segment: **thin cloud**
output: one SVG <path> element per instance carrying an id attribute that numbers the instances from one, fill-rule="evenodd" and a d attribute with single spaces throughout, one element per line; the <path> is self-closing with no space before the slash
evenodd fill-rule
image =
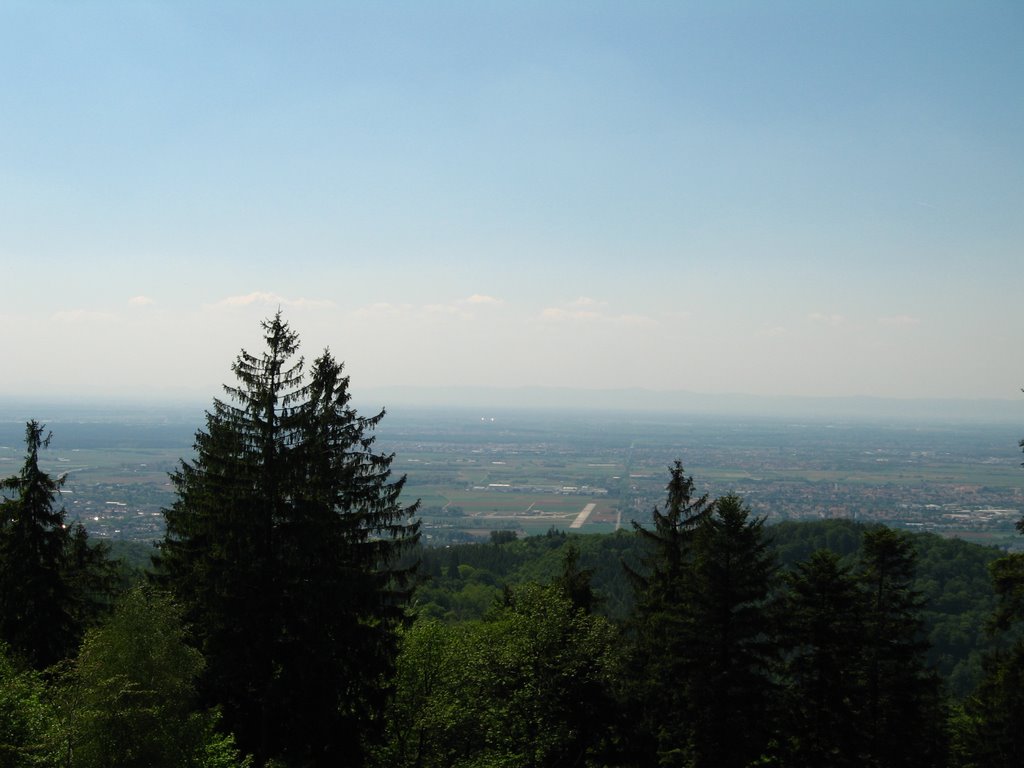
<path id="1" fill-rule="evenodd" d="M 321 299 L 309 299 L 301 297 L 296 299 L 285 298 L 278 294 L 267 292 L 256 291 L 248 294 L 227 297 L 218 302 L 213 306 L 228 308 L 235 308 L 259 305 L 263 305 L 296 308 L 319 308 L 335 306 L 333 301 Z"/>
<path id="2" fill-rule="evenodd" d="M 356 310 L 357 314 L 363 316 L 397 316 L 402 315 L 423 318 L 451 317 L 466 320 L 474 318 L 473 310 L 477 308 L 502 306 L 506 303 L 501 299 L 489 295 L 473 294 L 471 296 L 446 303 L 412 304 L 395 304 L 384 302 L 367 305 Z"/>
<path id="3" fill-rule="evenodd" d="M 600 313 L 588 310 L 574 310 L 562 308 L 552 307 L 541 310 L 541 317 L 546 320 L 562 321 L 563 320 L 586 321 L 600 320 L 602 316 Z"/>
<path id="4" fill-rule="evenodd" d="M 889 327 L 905 327 L 914 326 L 920 324 L 920 318 L 904 314 L 878 318 L 878 324 Z"/>
<path id="5" fill-rule="evenodd" d="M 460 303 L 474 305 L 490 305 L 492 306 L 504 304 L 503 300 L 492 296 L 479 294 L 474 294 L 460 301 Z"/>
<path id="6" fill-rule="evenodd" d="M 779 338 L 785 336 L 787 333 L 787 329 L 782 326 L 773 326 L 759 329 L 755 335 L 760 338 Z"/>
<path id="7" fill-rule="evenodd" d="M 128 301 L 128 303 L 133 306 L 150 306 L 155 303 L 153 299 L 147 296 L 141 295 L 132 297 Z"/>
<path id="8" fill-rule="evenodd" d="M 458 306 L 449 304 L 430 304 L 423 307 L 423 311 L 429 314 L 454 316 L 463 318 L 470 317 L 470 314 Z"/>
<path id="9" fill-rule="evenodd" d="M 597 300 L 593 298 L 584 296 L 580 296 L 568 305 L 571 306 L 583 308 L 584 307 L 598 307 L 607 306 L 607 302 Z"/>
<path id="10" fill-rule="evenodd" d="M 845 322 L 844 316 L 837 314 L 827 314 L 816 312 L 808 314 L 808 320 L 815 323 L 820 324 L 827 325 L 831 327 L 837 327 L 841 325 Z"/>
<path id="11" fill-rule="evenodd" d="M 378 302 L 358 308 L 353 312 L 358 316 L 367 317 L 378 317 L 385 316 L 394 317 L 408 314 L 416 308 L 412 305 L 408 304 L 395 304 L 387 302 Z"/>
<path id="12" fill-rule="evenodd" d="M 658 324 L 655 319 L 648 316 L 633 314 L 624 314 L 609 318 L 610 321 L 618 325 L 633 326 L 649 326 Z"/>
<path id="13" fill-rule="evenodd" d="M 93 322 L 111 322 L 116 321 L 117 316 L 111 312 L 78 309 L 58 311 L 51 316 L 51 320 L 57 323 L 68 324 L 79 324 Z"/>
<path id="14" fill-rule="evenodd" d="M 598 302 L 584 297 L 571 303 L 566 307 L 549 307 L 542 310 L 539 317 L 544 321 L 556 322 L 601 323 L 613 325 L 637 327 L 655 325 L 657 321 L 647 316 L 629 313 L 614 315 L 598 311 L 590 307 L 603 306 Z"/>

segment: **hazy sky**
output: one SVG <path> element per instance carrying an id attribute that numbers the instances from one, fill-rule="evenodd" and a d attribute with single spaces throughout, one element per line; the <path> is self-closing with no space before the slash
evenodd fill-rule
<path id="1" fill-rule="evenodd" d="M 239 347 L 260 350 L 259 320 L 281 307 L 302 336 L 307 357 L 327 345 L 348 364 L 355 389 L 385 385 L 631 387 L 762 394 L 1017 398 L 1024 376 L 1024 3 L 1012 2 L 427 2 L 0 2 L 0 395 L 215 396 Z"/>

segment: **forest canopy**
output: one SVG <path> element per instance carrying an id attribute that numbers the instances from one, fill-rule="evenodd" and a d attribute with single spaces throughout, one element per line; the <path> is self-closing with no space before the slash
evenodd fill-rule
<path id="1" fill-rule="evenodd" d="M 18 474 L 2 480 L 0 514 L 0 766 L 368 767 L 592 766 L 718 768 L 755 766 L 906 766 L 970 768 L 1024 765 L 1024 557 L 959 541 L 844 520 L 766 525 L 738 495 L 700 496 L 680 461 L 667 468 L 665 500 L 631 531 L 583 536 L 557 531 L 523 539 L 502 530 L 485 542 L 426 549 L 420 542 L 416 503 L 402 501 L 404 478 L 391 476 L 393 455 L 376 451 L 374 431 L 385 415 L 356 413 L 343 366 L 326 350 L 307 369 L 297 336 L 280 313 L 262 323 L 264 348 L 258 353 L 239 352 L 224 399 L 216 398 L 195 438 L 195 453 L 172 472 L 175 500 L 166 510 L 166 534 L 145 570 L 116 563 L 60 507 L 60 484 L 38 464 L 50 436 L 37 421 L 27 423 L 25 460 Z"/>

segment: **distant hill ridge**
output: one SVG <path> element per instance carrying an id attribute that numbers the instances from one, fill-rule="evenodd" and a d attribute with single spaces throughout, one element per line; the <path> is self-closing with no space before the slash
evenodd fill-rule
<path id="1" fill-rule="evenodd" d="M 363 392 L 360 399 L 380 402 L 389 406 L 402 405 L 424 407 L 473 407 L 687 412 L 714 415 L 779 416 L 835 418 L 994 421 L 1016 420 L 1024 425 L 1024 397 L 1001 399 L 911 399 L 868 397 L 830 397 L 762 396 L 735 393 L 711 394 L 677 390 L 670 391 L 635 388 L 611 389 L 585 389 L 550 387 L 432 387 L 393 386 L 372 388 Z"/>
<path id="2" fill-rule="evenodd" d="M 1004 399 L 930 398 L 768 396 L 735 393 L 713 394 L 679 390 L 656 390 L 640 388 L 590 389 L 533 386 L 509 387 L 455 386 L 451 387 L 387 386 L 362 388 L 356 385 L 353 394 L 355 407 L 365 410 L 404 408 L 483 409 L 528 409 L 533 410 L 658 412 L 726 416 L 917 421 L 1010 422 L 1024 424 L 1024 395 Z M 131 398 L 42 398 L 0 396 L 0 422 L 36 418 L 121 420 L 134 417 L 149 422 L 157 411 L 165 422 L 196 421 L 219 391 L 204 395 L 142 396 Z"/>

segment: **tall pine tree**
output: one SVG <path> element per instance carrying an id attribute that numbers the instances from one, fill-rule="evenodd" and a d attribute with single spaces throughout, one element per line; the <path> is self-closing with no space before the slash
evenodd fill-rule
<path id="1" fill-rule="evenodd" d="M 946 711 L 937 674 L 925 664 L 928 645 L 923 635 L 922 598 L 913 585 L 916 566 L 916 552 L 907 536 L 880 525 L 865 532 L 860 553 L 859 576 L 864 594 L 865 643 L 864 702 L 864 725 L 868 739 L 867 748 L 873 764 L 884 766 L 938 766 L 945 760 L 947 735 L 945 729 Z"/>
<path id="2" fill-rule="evenodd" d="M 664 511 L 653 510 L 653 529 L 635 527 L 650 549 L 641 569 L 627 568 L 636 592 L 636 604 L 630 624 L 634 634 L 626 699 L 630 707 L 629 720 L 636 725 L 629 761 L 668 766 L 724 767 L 745 766 L 763 756 L 771 734 L 770 715 L 774 697 L 773 668 L 778 651 L 770 605 L 775 569 L 774 557 L 763 532 L 764 520 L 751 519 L 740 498 L 731 494 L 711 503 L 706 495 L 694 498 L 693 481 L 677 461 L 672 468 Z"/>
<path id="3" fill-rule="evenodd" d="M 987 628 L 993 644 L 984 658 L 985 676 L 966 703 L 967 725 L 964 741 L 968 756 L 967 765 L 1007 768 L 1024 764 L 1024 553 L 1015 552 L 993 561 L 989 566 L 992 582 L 999 601 Z M 1024 517 L 1017 526 L 1024 530 Z"/>
<path id="4" fill-rule="evenodd" d="M 817 768 L 825 765 L 839 768 L 864 766 L 866 752 L 865 731 L 862 715 L 864 698 L 863 659 L 866 642 L 864 626 L 864 602 L 857 580 L 834 552 L 821 548 L 785 576 L 787 591 L 783 606 L 787 688 L 785 719 L 787 763 L 795 768 Z"/>
<path id="5" fill-rule="evenodd" d="M 195 443 L 196 456 L 171 476 L 178 498 L 166 512 L 167 533 L 157 562 L 168 584 L 186 606 L 209 664 L 205 682 L 209 703 L 223 706 L 226 724 L 238 735 L 240 746 L 262 761 L 274 757 L 296 765 L 360 765 L 363 746 L 376 729 L 395 652 L 394 632 L 408 594 L 408 572 L 397 566 L 398 557 L 418 539 L 418 525 L 410 520 L 416 506 L 399 502 L 404 479 L 390 479 L 392 456 L 375 452 L 373 432 L 384 412 L 364 418 L 351 408 L 348 379 L 328 352 L 315 361 L 308 377 L 298 353 L 299 339 L 279 313 L 263 323 L 266 348 L 259 357 L 242 350 L 232 367 L 238 383 L 225 387 L 229 403 L 217 398 Z"/>
<path id="6" fill-rule="evenodd" d="M 0 487 L 7 498 L 0 500 L 0 639 L 8 643 L 12 651 L 36 667 L 46 667 L 66 657 L 73 652 L 87 625 L 97 618 L 113 591 L 114 569 L 107 556 L 107 546 L 91 544 L 81 524 L 66 528 L 64 508 L 57 506 L 57 496 L 64 481 L 41 470 L 38 453 L 49 446 L 51 436 L 39 422 L 32 420 L 26 424 L 26 457 L 19 474 L 0 481 Z"/>
<path id="7" fill-rule="evenodd" d="M 623 564 L 635 594 L 635 606 L 627 627 L 630 634 L 630 651 L 623 693 L 630 733 L 626 741 L 627 760 L 640 764 L 683 765 L 692 733 L 691 713 L 692 639 L 700 633 L 693 610 L 694 576 L 694 540 L 700 527 L 712 514 L 714 506 L 706 494 L 695 497 L 693 477 L 686 474 L 680 461 L 671 466 L 664 508 L 652 510 L 652 529 L 634 522 L 634 530 L 646 546 L 646 553 L 639 567 Z"/>
<path id="8" fill-rule="evenodd" d="M 713 512 L 699 526 L 695 542 L 694 589 L 691 597 L 695 635 L 689 638 L 691 663 L 690 696 L 692 731 L 690 747 L 693 768 L 745 768 L 767 753 L 776 701 L 776 666 L 779 650 L 771 602 L 776 570 L 774 554 L 765 535 L 763 518 L 752 518 L 738 495 L 730 494 L 717 499 Z"/>
<path id="9" fill-rule="evenodd" d="M 2 488 L 15 496 L 0 503 L 0 632 L 13 650 L 39 666 L 46 666 L 62 658 L 71 648 L 74 632 L 70 611 L 72 601 L 70 587 L 63 578 L 63 563 L 67 538 L 63 510 L 56 506 L 56 496 L 62 483 L 43 472 L 39 465 L 39 451 L 49 446 L 51 434 L 44 435 L 44 427 L 34 420 L 26 425 L 26 457 L 20 473 L 2 481 Z"/>

